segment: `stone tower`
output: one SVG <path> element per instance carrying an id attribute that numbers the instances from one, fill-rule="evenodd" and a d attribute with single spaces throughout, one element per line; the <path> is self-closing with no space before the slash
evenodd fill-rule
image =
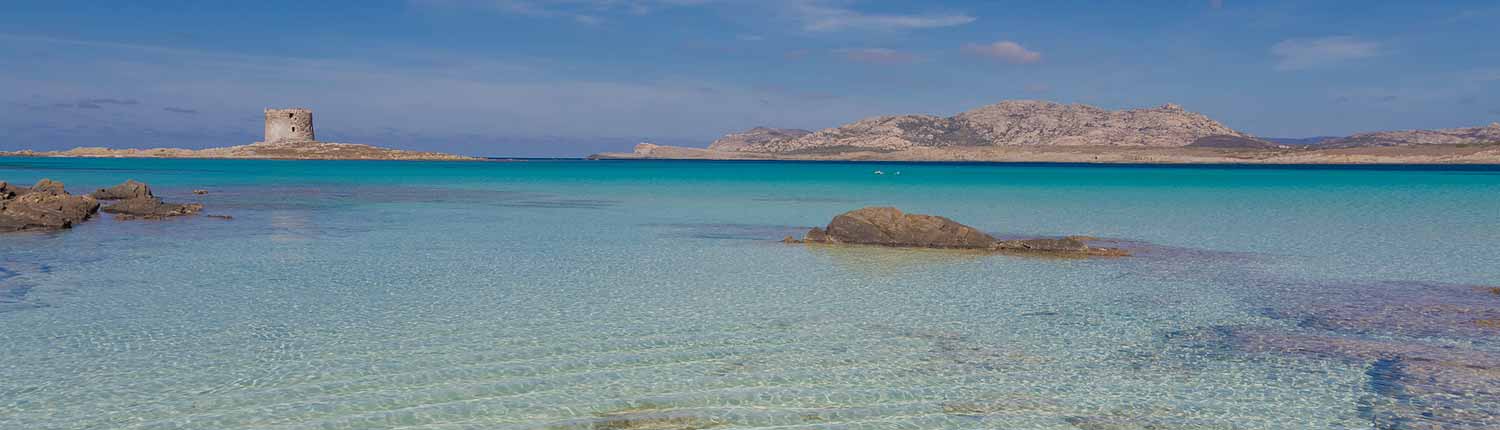
<path id="1" fill-rule="evenodd" d="M 264 142 L 270 143 L 292 141 L 315 141 L 312 114 L 312 110 L 303 108 L 290 108 L 288 109 L 265 109 L 265 121 Z"/>

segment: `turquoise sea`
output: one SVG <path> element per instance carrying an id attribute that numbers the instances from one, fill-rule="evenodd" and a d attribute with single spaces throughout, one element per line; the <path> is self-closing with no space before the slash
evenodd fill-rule
<path id="1" fill-rule="evenodd" d="M 1070 166 L 1062 165 L 616 161 L 412 162 L 0 158 L 0 179 L 25 184 L 44 178 L 62 181 L 75 195 L 136 178 L 170 201 L 202 201 L 208 213 L 234 217 L 122 222 L 105 216 L 61 232 L 0 235 L 0 428 L 7 429 L 1088 429 L 1500 429 L 1500 309 L 1500 264 L 1500 166 L 1392 168 Z M 1138 255 L 1115 259 L 1052 259 L 931 251 L 789 245 L 777 242 L 846 211 L 872 205 L 943 215 L 1000 236 L 1088 235 L 1121 241 Z"/>

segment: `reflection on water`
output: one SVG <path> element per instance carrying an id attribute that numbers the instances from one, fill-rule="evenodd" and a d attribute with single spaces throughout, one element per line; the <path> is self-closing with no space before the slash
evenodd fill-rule
<path id="1" fill-rule="evenodd" d="M 370 429 L 1006 428 L 1011 429 L 1500 429 L 1500 352 L 1495 327 L 1500 262 L 1489 249 L 1500 233 L 1469 221 L 1500 211 L 1495 176 L 1433 172 L 1144 169 L 902 165 L 914 182 L 871 182 L 866 166 L 767 163 L 735 167 L 764 170 L 738 176 L 691 164 L 551 162 L 486 164 L 161 161 L 138 173 L 129 160 L 80 160 L 79 170 L 0 165 L 0 178 L 55 176 L 80 189 L 119 182 L 112 175 L 139 173 L 165 196 L 209 187 L 208 210 L 234 219 L 183 218 L 158 222 L 89 222 L 67 232 L 0 237 L 0 427 L 35 429 Z M 1119 240 L 1137 255 L 1112 259 L 1049 259 L 948 251 L 782 244 L 777 241 L 850 208 L 847 202 L 877 202 L 960 219 L 984 229 L 1030 237 L 1086 232 Z"/>

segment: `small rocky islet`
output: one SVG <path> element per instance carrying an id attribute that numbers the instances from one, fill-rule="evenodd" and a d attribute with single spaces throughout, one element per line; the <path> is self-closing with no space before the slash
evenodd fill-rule
<path id="1" fill-rule="evenodd" d="M 92 218 L 101 211 L 112 214 L 118 219 L 157 219 L 198 214 L 204 206 L 198 203 L 168 203 L 153 195 L 148 184 L 130 180 L 112 187 L 100 189 L 87 195 L 74 195 L 67 192 L 63 183 L 46 179 L 42 179 L 28 188 L 0 181 L 0 232 L 60 230 L 69 228 Z M 100 201 L 114 201 L 108 205 L 102 205 Z"/>
<path id="2" fill-rule="evenodd" d="M 836 215 L 825 228 L 812 228 L 801 240 L 789 236 L 782 240 L 787 243 L 870 245 L 890 247 L 971 250 L 1004 253 L 1071 257 L 1111 257 L 1126 256 L 1130 253 L 1125 249 L 1090 246 L 1096 239 L 1084 236 L 1071 236 L 1060 238 L 998 239 L 974 228 L 940 216 L 905 213 L 894 207 L 868 207 Z"/>

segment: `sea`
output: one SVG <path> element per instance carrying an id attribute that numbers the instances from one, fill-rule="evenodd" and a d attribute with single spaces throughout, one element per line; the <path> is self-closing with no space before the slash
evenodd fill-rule
<path id="1" fill-rule="evenodd" d="M 953 163 L 517 160 L 467 162 L 0 158 L 0 179 L 19 185 L 52 178 L 77 195 L 135 178 L 168 202 L 201 202 L 210 216 L 120 221 L 105 214 L 67 230 L 0 235 L 0 429 L 1452 429 L 1500 429 L 1500 178 L 1500 166 L 1193 166 Z M 845 212 L 871 205 L 944 216 L 1001 237 L 1091 236 L 1134 253 L 1122 258 L 1070 258 L 780 243 Z"/>

